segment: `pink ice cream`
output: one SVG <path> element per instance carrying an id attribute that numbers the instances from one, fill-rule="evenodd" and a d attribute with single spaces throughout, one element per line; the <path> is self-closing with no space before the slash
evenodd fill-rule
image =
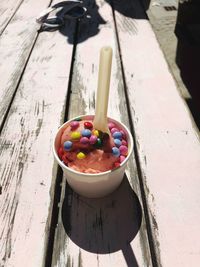
<path id="1" fill-rule="evenodd" d="M 93 128 L 93 123 L 90 119 L 86 119 L 82 120 L 79 117 L 75 120 L 68 123 L 66 128 L 63 131 L 60 142 L 60 146 L 58 150 L 58 155 L 61 161 L 68 167 L 80 172 L 85 173 L 98 173 L 103 172 L 114 169 L 119 166 L 121 162 L 123 162 L 126 157 L 128 153 L 128 147 L 126 139 L 126 133 L 117 125 L 112 122 L 108 124 L 110 130 L 110 134 L 104 133 Z"/>

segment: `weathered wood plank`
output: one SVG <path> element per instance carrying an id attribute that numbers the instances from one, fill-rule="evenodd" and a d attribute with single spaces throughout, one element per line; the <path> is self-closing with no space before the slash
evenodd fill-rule
<path id="1" fill-rule="evenodd" d="M 44 266 L 45 258 L 45 252 L 49 242 L 48 238 L 51 219 L 52 206 L 57 169 L 57 165 L 54 165 L 54 161 L 52 153 L 52 144 L 54 135 L 59 125 L 63 122 L 65 110 L 65 106 L 68 84 L 72 52 L 73 46 L 67 43 L 66 38 L 58 32 L 42 33 L 40 34 L 30 58 L 2 131 L 0 141 L 0 153 L 1 157 L 0 166 L 0 183 L 2 187 L 0 198 L 0 266 L 8 267 L 18 267 L 25 263 L 28 267 Z M 75 28 L 71 24 L 71 34 Z M 34 2 L 32 2 L 31 10 L 33 10 Z"/>
<path id="2" fill-rule="evenodd" d="M 149 214 L 151 222 L 151 228 L 153 232 L 158 266 L 174 266 L 178 267 L 189 266 L 195 267 L 199 265 L 200 257 L 200 246 L 199 244 L 200 234 L 198 230 L 200 222 L 200 196 L 199 192 L 200 180 L 200 144 L 198 135 L 185 103 L 181 98 L 179 94 L 151 27 L 147 20 L 127 17 L 116 9 L 116 18 L 119 35 L 120 44 L 126 80 L 135 130 L 137 144 L 143 177 L 143 182 L 149 209 Z M 129 10 L 134 13 L 136 10 L 135 1 L 132 1 Z M 126 29 L 135 29 L 135 33 Z"/>
<path id="3" fill-rule="evenodd" d="M 119 189 L 109 196 L 102 199 L 87 199 L 79 196 L 71 191 L 64 181 L 60 206 L 60 215 L 56 232 L 52 266 L 97 266 L 101 267 L 122 266 L 152 266 L 146 233 L 145 222 L 142 211 L 137 172 L 135 165 L 134 158 L 132 158 L 127 169 L 127 175 Z M 129 126 L 129 121 L 126 108 L 126 104 L 118 49 L 115 36 L 112 12 L 110 5 L 104 1 L 86 1 L 87 6 L 91 17 L 91 21 L 82 21 L 79 28 L 80 34 L 76 50 L 71 93 L 69 118 L 82 114 L 94 114 L 95 95 L 97 84 L 99 57 L 100 48 L 105 45 L 109 45 L 113 47 L 113 58 L 112 73 L 108 114 L 112 117 L 119 119 Z"/>
<path id="4" fill-rule="evenodd" d="M 23 0 L 1 0 L 0 5 L 0 36 L 5 29 L 11 19 L 19 7 Z"/>
<path id="5" fill-rule="evenodd" d="M 1 125 L 8 108 L 16 89 L 16 87 L 19 81 L 25 65 L 30 53 L 36 38 L 37 34 L 38 25 L 35 21 L 35 19 L 41 11 L 49 5 L 49 0 L 37 1 L 32 0 L 28 0 L 23 2 L 12 19 L 4 32 L 0 38 L 0 75 L 1 79 L 0 83 L 1 87 L 0 94 L 0 125 Z"/>

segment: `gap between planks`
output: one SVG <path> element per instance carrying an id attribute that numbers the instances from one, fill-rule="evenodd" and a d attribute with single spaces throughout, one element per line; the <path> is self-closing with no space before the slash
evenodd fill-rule
<path id="1" fill-rule="evenodd" d="M 20 7 L 24 0 L 20 0 L 19 2 L 15 1 L 13 1 L 14 3 L 13 5 L 17 5 L 15 6 L 13 6 L 13 11 L 12 8 L 12 6 L 11 7 L 10 5 L 9 7 L 10 1 L 6 1 L 6 9 L 8 10 L 7 13 L 4 9 L 3 14 L 1 14 L 0 21 L 0 37 L 6 29 L 6 28 L 10 22 L 13 18 Z M 11 2 L 11 6 L 13 4 Z M 2 8 L 2 6 L 0 6 L 0 8 Z M 3 3 L 1 1 L 1 4 L 0 5 Z"/>
<path id="2" fill-rule="evenodd" d="M 63 186 L 63 172 L 60 166 L 58 166 L 57 174 L 56 176 L 54 197 L 50 226 L 49 233 L 46 250 L 45 261 L 45 267 L 50 267 L 52 266 L 52 262 L 53 250 L 54 246 L 55 232 L 58 222 L 59 211 L 60 209 L 61 194 Z M 68 120 L 69 107 L 71 95 L 71 85 L 72 81 L 73 69 L 74 65 L 77 41 L 78 25 L 78 20 L 75 24 L 74 41 L 74 43 L 72 53 L 71 63 L 68 86 L 65 109 L 64 114 L 64 118 L 63 123 Z"/>
<path id="3" fill-rule="evenodd" d="M 153 267 L 157 267 L 159 266 L 156 254 L 155 246 L 154 242 L 153 237 L 149 214 L 147 201 L 143 181 L 144 178 L 142 172 L 140 164 L 138 148 L 137 143 L 137 139 L 135 131 L 133 116 L 132 115 L 130 102 L 128 94 L 126 81 L 123 62 L 121 51 L 120 42 L 118 32 L 118 27 L 116 22 L 115 9 L 113 1 L 112 2 L 112 9 L 115 27 L 117 43 L 119 51 L 120 63 L 121 64 L 122 76 L 124 85 L 125 99 L 126 97 L 128 115 L 129 119 L 130 130 L 132 134 L 133 138 L 134 146 L 134 153 L 137 170 L 140 187 L 141 194 L 143 206 L 145 218 L 147 230 L 147 233 L 151 255 L 152 263 Z"/>
<path id="4" fill-rule="evenodd" d="M 33 22 L 34 15 L 30 13 L 32 11 L 26 12 L 26 8 L 30 8 L 29 5 L 31 5 L 31 0 L 27 1 L 27 3 L 23 3 L 26 1 L 21 1 L 17 9 L 16 9 L 7 26 L 7 33 L 0 36 L 1 39 L 0 54 L 3 60 L 9 65 L 8 70 L 10 70 L 5 72 L 5 66 L 2 64 L 0 64 L 0 72 L 2 79 L 2 85 L 0 99 L 0 132 L 1 132 L 7 117 L 21 80 L 35 45 L 39 34 L 37 30 L 38 26 L 34 18 Z M 27 24 L 27 22 L 31 23 L 29 27 L 22 31 L 22 23 Z M 16 45 L 14 42 L 13 37 L 18 38 Z M 40 10 L 38 5 L 35 9 L 39 12 Z M 44 8 L 47 7 L 41 3 L 41 7 Z M 9 57 L 12 57 L 11 62 L 8 61 Z M 35 17 L 39 14 L 35 13 Z M 15 51 L 13 48 L 15 45 Z M 28 33 L 30 36 L 27 37 Z M 47 0 L 49 4 L 49 0 Z"/>
<path id="5" fill-rule="evenodd" d="M 38 89 L 38 88 L 34 86 L 34 83 L 32 83 L 34 79 L 32 75 L 34 71 L 32 65 L 37 66 L 38 76 L 36 75 L 38 79 L 36 81 L 39 88 L 40 89 L 50 89 L 48 88 L 49 86 L 51 90 L 51 86 L 47 82 L 43 84 L 42 82 L 44 82 L 43 79 L 41 80 L 38 78 L 41 78 L 40 74 L 42 75 L 46 74 L 44 69 L 41 67 L 47 67 L 48 65 L 48 71 L 50 71 L 49 75 L 51 75 L 51 71 L 54 69 L 50 69 L 51 65 L 50 62 L 52 62 L 52 58 L 54 59 L 58 58 L 57 65 L 61 57 L 64 60 L 63 57 L 67 52 L 71 52 L 71 48 L 70 47 L 67 51 L 66 47 L 66 43 L 62 36 L 60 36 L 60 33 L 54 34 L 55 36 L 53 37 L 58 37 L 57 42 L 57 46 L 60 42 L 60 46 L 65 51 L 64 55 L 62 54 L 58 51 L 58 53 L 54 54 L 54 57 L 49 57 L 48 63 L 44 61 L 42 64 L 43 60 L 37 62 L 38 59 L 42 59 L 43 53 L 41 52 L 47 52 L 48 55 L 48 51 L 44 50 L 45 42 L 46 41 L 48 45 L 52 43 L 51 47 L 53 47 L 54 43 L 54 42 L 51 37 L 48 44 L 48 39 L 44 39 L 43 35 L 46 35 L 46 37 L 50 37 L 49 36 L 54 33 L 50 33 L 48 34 L 44 34 L 38 38 L 35 42 L 37 41 L 37 43 L 41 45 L 34 48 L 30 56 L 23 74 L 23 76 L 18 85 L 19 89 L 23 90 L 24 89 L 26 95 L 28 92 L 27 87 L 30 87 L 30 89 L 34 89 L 33 90 L 34 94 Z M 51 123 L 48 121 L 44 121 L 44 123 L 42 127 L 41 128 L 41 124 L 39 130 L 38 127 L 34 133 L 35 129 L 31 126 L 39 123 L 40 121 L 40 117 L 38 121 L 37 122 L 37 118 L 32 118 L 31 125 L 30 129 L 27 129 L 29 125 L 30 122 L 28 119 L 29 117 L 26 110 L 24 111 L 26 111 L 23 115 L 23 118 L 20 119 L 20 113 L 16 113 L 15 116 L 15 127 L 17 127 L 18 123 L 19 122 L 23 128 L 23 131 L 27 132 L 24 137 L 22 134 L 22 138 L 25 137 L 30 138 L 28 139 L 32 140 L 36 134 L 37 140 L 41 137 L 43 138 L 45 134 L 45 133 L 41 131 L 44 130 L 45 126 L 46 125 Z M 12 232 L 12 229 L 10 227 L 10 231 L 8 237 L 7 235 L 8 240 L 12 235 L 12 233 L 14 237 L 13 238 L 15 241 L 11 250 L 9 258 L 5 259 L 6 260 L 5 264 L 10 264 L 14 262 L 16 265 L 14 266 L 19 266 L 18 264 L 20 260 L 24 257 L 26 257 L 26 255 L 19 255 L 21 252 L 19 244 L 19 240 L 14 236 L 18 234 L 15 231 L 14 235 Z M 17 223 L 19 224 L 20 219 L 19 218 L 19 214 L 20 212 L 18 211 L 19 205 L 21 209 L 26 203 L 29 203 L 29 201 L 33 204 L 29 198 L 25 189 L 23 185 L 22 188 L 20 187 L 20 193 L 18 190 L 16 193 L 19 198 L 19 203 L 17 203 L 18 207 L 16 207 L 15 214 L 16 214 L 15 219 L 15 223 L 14 227 L 17 228 Z M 44 198 L 45 196 L 47 198 L 42 200 L 44 200 L 44 205 L 43 202 L 39 204 L 43 207 L 42 217 L 43 215 L 43 211 L 45 215 L 46 214 L 48 207 L 45 206 L 45 201 L 49 201 L 49 193 L 48 191 L 50 187 L 50 184 L 53 188 L 53 181 L 51 185 L 51 179 L 49 179 L 45 176 L 43 176 L 45 182 L 45 178 L 46 180 L 46 184 L 44 183 L 45 184 L 40 183 L 41 189 L 43 185 L 43 190 L 45 190 L 44 194 Z M 39 250 L 39 247 L 43 245 L 44 238 L 45 238 L 45 234 L 48 234 L 48 222 L 48 218 L 45 218 L 47 221 L 40 225 L 40 223 L 36 224 L 37 231 L 39 227 L 43 229 L 44 227 L 47 232 L 47 233 L 43 232 L 42 235 L 42 240 L 40 240 L 40 246 L 36 246 Z M 53 105 L 55 102 L 55 106 L 57 109 L 62 109 L 61 101 L 62 102 L 63 100 L 63 96 L 65 92 L 66 88 L 63 88 L 63 82 L 61 83 L 60 77 L 58 77 L 58 82 L 57 86 L 60 86 L 61 91 L 63 89 L 63 93 L 60 99 L 60 102 L 58 102 L 56 107 L 55 99 L 51 100 L 53 101 Z M 17 89 L 16 96 L 13 100 L 12 107 L 15 106 L 22 105 L 23 108 L 22 102 L 26 102 L 26 98 L 24 98 L 20 99 L 20 94 L 23 93 L 18 91 Z M 19 145 L 17 141 L 21 144 L 21 146 L 20 150 L 24 153 L 24 150 L 28 149 L 29 147 L 24 148 L 23 145 L 29 140 L 22 141 L 22 145 L 21 140 L 17 140 L 17 138 L 13 139 L 12 140 L 13 146 L 17 147 Z M 3 125 L 6 126 L 2 129 L 5 129 L 6 134 L 2 132 L 2 139 L 5 138 L 3 139 L 9 138 L 9 134 L 11 132 L 12 134 L 13 129 L 10 128 L 10 132 L 9 131 L 9 127 L 6 127 L 9 125 Z M 67 77 L 68 73 L 66 73 L 67 69 L 66 67 L 67 63 L 65 64 L 62 63 L 65 61 L 61 61 L 62 64 L 64 65 L 62 69 L 59 73 L 61 76 L 66 77 L 65 80 L 67 80 Z M 24 235 L 28 236 L 30 240 L 35 241 L 35 239 L 33 239 L 37 236 L 29 236 L 30 235 L 29 228 L 26 233 L 22 232 L 21 233 L 20 238 L 24 239 Z M 27 168 L 30 174 L 30 170 L 35 163 L 35 161 L 31 161 L 31 158 L 29 163 L 25 162 L 24 164 L 26 164 L 26 168 L 24 168 L 24 171 L 27 171 Z M 19 187 L 24 181 L 27 187 L 27 183 L 29 183 L 29 180 L 25 179 L 26 177 L 21 175 L 24 173 L 22 171 L 20 174 L 20 179 L 25 178 L 17 184 Z M 62 117 L 62 110 L 61 111 L 55 120 L 53 125 L 50 126 L 52 127 L 56 127 L 56 126 L 60 121 L 59 122 L 61 115 Z M 41 100 L 41 95 L 39 95 L 40 92 L 42 95 L 42 91 L 38 91 L 38 99 L 37 98 L 33 100 L 31 98 L 30 102 L 35 100 L 37 105 L 38 104 L 39 105 Z M 36 248 L 31 252 L 35 255 L 37 255 L 37 257 L 41 256 L 41 255 L 43 251 L 39 251 L 38 252 Z M 31 260 L 31 262 L 29 262 L 30 266 L 34 265 L 34 259 L 35 261 L 35 265 L 38 260 L 39 259 L 33 256 Z M 10 124 L 9 123 L 10 119 L 12 123 L 12 118 L 14 114 L 10 112 L 9 116 L 7 118 L 6 123 Z M 5 161 L 2 160 L 1 163 L 5 165 L 5 170 L 6 168 L 6 155 L 7 151 L 5 151 L 5 153 L 4 157 Z M 48 105 L 46 108 L 43 104 L 42 111 L 40 110 L 39 106 L 38 107 L 38 113 L 40 112 L 39 111 L 44 112 L 45 109 L 48 109 Z M 47 157 L 48 166 L 51 162 L 53 157 L 48 155 L 48 159 Z M 5 196 L 7 192 L 4 191 L 6 190 L 3 186 L 2 192 L 3 190 L 1 197 Z M 23 199 L 20 203 L 20 199 L 25 197 L 26 196 L 20 194 L 22 189 L 23 193 L 27 196 L 27 199 Z M 13 185 L 15 182 L 15 176 L 13 173 L 12 180 Z M 28 124 L 27 128 L 23 126 L 24 121 Z M 40 162 L 38 162 L 38 166 L 36 163 L 36 169 L 41 166 Z M 56 92 L 56 98 L 59 99 L 59 92 Z M 38 218 L 39 217 L 35 218 L 34 216 L 36 215 L 33 213 L 33 218 L 31 219 L 36 219 L 37 222 Z M 56 89 L 55 81 L 52 81 L 53 85 Z M 51 140 L 46 140 L 46 144 L 48 143 L 49 144 Z M 27 218 L 25 216 L 23 223 L 26 222 Z M 16 161 L 20 161 L 20 158 L 14 159 Z M 32 145 L 32 147 L 35 147 L 35 141 Z M 70 58 L 71 54 L 72 53 L 69 53 L 68 58 Z M 38 154 L 36 152 L 35 158 L 37 158 Z M 53 115 L 51 119 L 53 120 L 54 118 L 54 114 L 51 115 Z M 30 241 L 28 245 L 27 243 L 27 246 L 31 246 Z M 47 76 L 47 80 L 48 82 L 48 78 L 50 79 L 52 78 Z M 14 160 L 8 156 L 9 160 Z M 31 114 L 34 113 L 33 109 L 32 111 L 31 109 Z M 29 132 L 30 130 L 32 134 L 30 136 Z M 51 214 L 48 214 L 49 218 L 51 217 Z M 42 265 L 41 261 L 38 266 Z M 31 154 L 31 150 L 30 148 L 29 154 Z M 26 250 L 27 248 L 25 245 L 24 249 Z M 28 106 L 27 108 L 29 112 L 30 111 Z M 56 110 L 54 112 L 57 116 Z M 27 121 L 25 121 L 26 116 L 27 117 Z M 31 177 L 35 179 L 38 177 Z M 51 211 L 51 207 L 49 207 L 50 212 Z M 46 246 L 48 244 L 47 240 L 46 242 Z M 47 99 L 47 104 L 49 100 L 50 99 Z M 52 128 L 50 134 L 51 135 L 52 133 Z M 37 97 L 34 95 L 33 93 L 33 97 Z M 8 242 L 12 242 L 9 239 Z M 43 103 L 44 105 L 44 102 L 42 102 L 41 107 Z M 5 254 L 8 253 L 6 250 Z M 30 104 L 35 104 L 31 102 Z M 31 88 L 32 85 L 34 87 L 32 88 Z M 25 105 L 24 105 L 25 108 L 27 106 Z M 44 141 L 43 145 L 45 145 Z M 31 184 L 31 180 L 30 178 L 30 182 Z M 30 194 L 32 193 L 34 192 L 30 192 Z M 19 163 L 20 167 L 22 164 L 20 165 Z M 31 174 L 34 175 L 34 173 Z M 49 185 L 49 187 L 46 186 Z M 8 259 L 9 263 L 7 261 Z M 17 120 L 19 119 L 20 121 Z M 9 194 L 9 189 L 8 192 Z M 49 204 L 48 202 L 47 205 Z M 14 254 L 13 252 L 14 249 Z M 59 104 L 59 108 L 58 107 Z"/>

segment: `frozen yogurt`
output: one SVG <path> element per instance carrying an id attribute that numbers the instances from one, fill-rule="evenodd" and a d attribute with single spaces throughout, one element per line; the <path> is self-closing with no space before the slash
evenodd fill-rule
<path id="1" fill-rule="evenodd" d="M 60 140 L 60 145 L 57 152 L 60 159 L 66 166 L 80 172 L 85 173 L 99 173 L 114 169 L 120 166 L 120 165 L 125 159 L 128 154 L 127 134 L 119 126 L 113 122 L 108 122 L 109 134 L 98 130 L 94 128 L 93 123 L 89 116 L 82 119 L 79 117 L 69 122 L 63 130 Z"/>

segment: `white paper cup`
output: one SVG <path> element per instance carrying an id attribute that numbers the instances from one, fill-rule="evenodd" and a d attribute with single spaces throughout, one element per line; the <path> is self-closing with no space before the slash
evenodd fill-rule
<path id="1" fill-rule="evenodd" d="M 81 195 L 85 197 L 92 198 L 96 198 L 103 197 L 109 194 L 115 190 L 119 186 L 123 179 L 127 162 L 133 150 L 133 141 L 132 136 L 130 132 L 124 124 L 113 119 L 109 118 L 108 119 L 109 122 L 112 122 L 119 126 L 119 128 L 123 130 L 126 133 L 128 145 L 128 154 L 124 161 L 120 165 L 120 166 L 112 170 L 100 173 L 94 174 L 86 173 L 82 173 L 74 170 L 68 167 L 62 162 L 58 156 L 57 152 L 59 148 L 60 144 L 61 137 L 65 129 L 70 122 L 78 118 L 76 117 L 65 123 L 59 128 L 54 140 L 53 148 L 53 152 L 56 160 L 63 170 L 64 176 L 67 180 L 68 184 L 71 186 L 74 191 Z M 94 119 L 94 115 L 82 115 L 77 117 L 88 120 Z"/>

